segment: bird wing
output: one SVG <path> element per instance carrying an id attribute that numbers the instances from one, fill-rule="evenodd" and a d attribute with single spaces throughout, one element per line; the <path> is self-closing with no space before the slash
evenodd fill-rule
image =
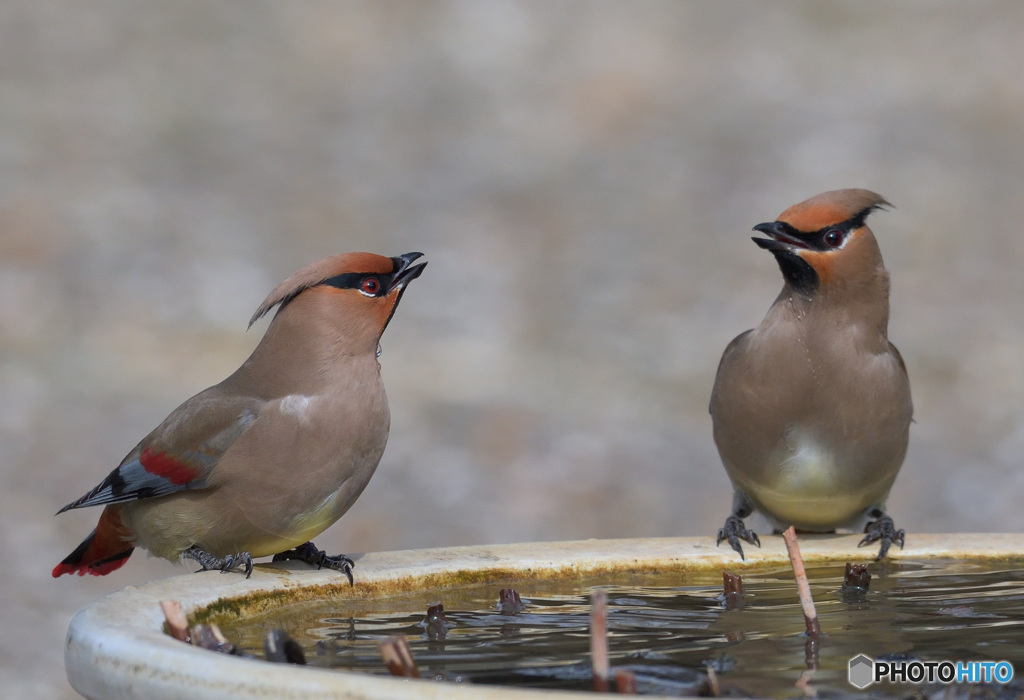
<path id="1" fill-rule="evenodd" d="M 754 331 L 754 329 L 750 329 L 740 334 L 731 341 L 723 352 L 717 371 L 708 412 L 714 415 L 715 411 L 715 405 L 718 399 L 720 383 L 724 378 L 723 369 L 729 364 L 740 345 L 745 342 Z"/>
<path id="2" fill-rule="evenodd" d="M 904 375 L 908 375 L 907 371 L 906 366 L 901 354 L 897 348 L 893 343 L 889 342 L 888 344 L 891 352 L 896 359 Z"/>
<path id="3" fill-rule="evenodd" d="M 166 495 L 188 489 L 201 489 L 207 486 L 208 477 L 223 455 L 256 419 L 265 401 L 253 397 L 224 395 L 217 387 L 212 387 L 188 400 L 171 413 L 165 421 L 139 443 L 103 481 L 85 495 L 61 509 L 58 513 L 82 507 L 111 504 Z"/>

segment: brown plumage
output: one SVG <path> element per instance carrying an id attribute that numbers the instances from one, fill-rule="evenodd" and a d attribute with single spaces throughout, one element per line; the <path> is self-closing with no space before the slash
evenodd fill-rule
<path id="1" fill-rule="evenodd" d="M 426 263 L 412 265 L 420 252 L 391 258 L 365 253 L 332 256 L 301 269 L 272 291 L 251 319 L 250 325 L 275 307 L 279 307 L 258 347 L 233 375 L 184 402 L 138 444 L 100 486 L 60 511 L 92 505 L 106 505 L 96 530 L 52 572 L 55 577 L 65 573 L 104 575 L 124 564 L 136 545 L 173 562 L 192 557 L 206 568 L 228 569 L 244 566 L 248 575 L 252 557 L 279 555 L 342 570 L 351 578 L 352 561 L 344 556 L 329 557 L 308 542 L 344 514 L 366 486 L 383 454 L 389 431 L 390 415 L 377 358 L 378 343 L 409 282 L 420 275 Z"/>
<path id="2" fill-rule="evenodd" d="M 733 511 L 718 535 L 743 556 L 739 538 L 758 545 L 757 535 L 746 529 L 741 520 L 757 509 L 780 531 L 791 525 L 809 532 L 827 532 L 868 523 L 863 544 L 881 540 L 880 559 L 893 542 L 903 543 L 903 530 L 896 530 L 884 504 L 906 454 L 912 410 L 908 377 L 899 351 L 888 341 L 889 280 L 876 239 L 864 222 L 870 213 L 889 204 L 881 196 L 861 188 L 826 192 L 787 209 L 774 221 L 753 227 L 769 237 L 753 240 L 775 256 L 786 283 L 760 325 L 734 339 L 725 350 L 718 369 L 710 404 L 716 445 L 734 488 Z"/>

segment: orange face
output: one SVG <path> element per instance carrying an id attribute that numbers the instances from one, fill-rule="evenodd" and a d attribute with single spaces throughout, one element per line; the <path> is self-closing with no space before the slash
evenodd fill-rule
<path id="1" fill-rule="evenodd" d="M 799 291 L 809 292 L 841 287 L 847 282 L 855 282 L 862 273 L 872 274 L 882 265 L 880 253 L 873 235 L 864 222 L 873 210 L 888 204 L 882 197 L 866 190 L 853 189 L 827 192 L 788 208 L 775 221 L 754 226 L 754 230 L 767 234 L 767 239 L 754 238 L 755 242 L 775 255 L 788 282 Z"/>
<path id="2" fill-rule="evenodd" d="M 423 254 L 409 253 L 392 258 L 361 252 L 336 255 L 314 263 L 293 274 L 271 293 L 253 316 L 250 325 L 276 305 L 280 304 L 282 308 L 301 293 L 347 307 L 352 307 L 353 311 L 379 324 L 381 333 L 394 312 L 407 284 L 421 274 L 427 263 L 411 264 Z"/>
<path id="3" fill-rule="evenodd" d="M 376 332 L 378 337 L 382 334 L 394 313 L 408 283 L 420 275 L 427 263 L 409 267 L 413 261 L 421 257 L 422 253 L 409 253 L 392 259 L 364 252 L 338 256 L 337 273 L 310 287 L 308 293 L 327 294 L 330 298 L 329 303 L 336 305 L 340 312 L 350 313 Z"/>

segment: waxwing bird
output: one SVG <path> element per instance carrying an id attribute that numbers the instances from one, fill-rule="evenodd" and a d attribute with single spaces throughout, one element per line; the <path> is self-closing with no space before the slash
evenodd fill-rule
<path id="1" fill-rule="evenodd" d="M 759 546 L 757 534 L 745 528 L 743 520 L 755 510 L 765 515 L 779 532 L 791 525 L 808 532 L 831 532 L 838 528 L 858 527 L 868 520 L 861 546 L 880 540 L 879 560 L 894 542 L 903 545 L 904 534 L 885 513 L 885 502 L 907 451 L 912 406 L 908 376 L 900 353 L 888 339 L 889 280 L 876 239 L 864 221 L 875 210 L 890 205 L 882 196 L 863 189 L 845 189 L 823 193 L 785 210 L 776 221 L 753 227 L 767 238 L 754 237 L 754 243 L 774 255 L 784 278 L 784 286 L 759 326 L 738 336 L 727 346 L 719 365 L 710 401 L 714 440 L 734 489 L 732 512 L 717 537 L 719 545 L 724 538 L 743 557 L 740 539 Z"/>
<path id="2" fill-rule="evenodd" d="M 411 264 L 423 255 L 415 252 L 391 258 L 367 253 L 342 254 L 320 260 L 294 273 L 269 294 L 250 320 L 250 326 L 276 306 L 278 310 L 251 356 L 230 377 L 185 401 L 135 447 L 100 485 L 59 511 L 103 504 L 97 528 L 51 574 L 105 575 L 124 565 L 136 546 L 176 563 L 188 557 L 200 563 L 202 570 L 243 568 L 248 578 L 254 557 L 274 555 L 274 559 L 296 559 L 345 572 L 351 582 L 353 561 L 344 555 L 328 556 L 309 541 L 339 519 L 361 494 L 381 459 L 389 433 L 390 414 L 378 363 L 378 343 L 409 283 L 421 274 L 427 263 Z"/>

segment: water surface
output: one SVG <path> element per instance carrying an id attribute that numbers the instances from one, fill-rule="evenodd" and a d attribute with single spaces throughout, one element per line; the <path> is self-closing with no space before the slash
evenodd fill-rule
<path id="1" fill-rule="evenodd" d="M 392 634 L 406 637 L 423 676 L 447 681 L 580 690 L 592 687 L 589 648 L 589 597 L 598 586 L 607 592 L 609 641 L 612 669 L 633 671 L 640 693 L 675 695 L 705 692 L 708 666 L 714 669 L 724 695 L 788 697 L 804 694 L 795 684 L 803 674 L 818 695 L 861 694 L 847 682 L 848 659 L 863 653 L 877 659 L 1008 661 L 1024 669 L 1024 568 L 1017 562 L 994 565 L 942 560 L 871 564 L 872 581 L 869 592 L 843 591 L 843 566 L 811 566 L 808 571 L 823 633 L 817 646 L 808 641 L 791 569 L 779 567 L 744 573 L 744 598 L 737 604 L 726 604 L 722 599 L 720 574 L 687 579 L 684 584 L 668 575 L 613 576 L 607 580 L 517 584 L 523 604 L 503 607 L 498 601 L 501 583 L 376 601 L 326 601 L 291 606 L 223 628 L 231 640 L 260 655 L 266 630 L 280 626 L 300 642 L 311 665 L 387 675 L 378 644 Z M 915 687 L 880 684 L 866 689 L 874 695 L 907 696 Z M 1019 697 L 1021 685 L 972 688 L 995 697 Z M 444 620 L 426 618 L 427 607 L 443 602 Z M 945 690 L 943 685 L 924 686 L 926 696 Z M 952 692 L 956 697 L 972 691 L 967 685 Z"/>

